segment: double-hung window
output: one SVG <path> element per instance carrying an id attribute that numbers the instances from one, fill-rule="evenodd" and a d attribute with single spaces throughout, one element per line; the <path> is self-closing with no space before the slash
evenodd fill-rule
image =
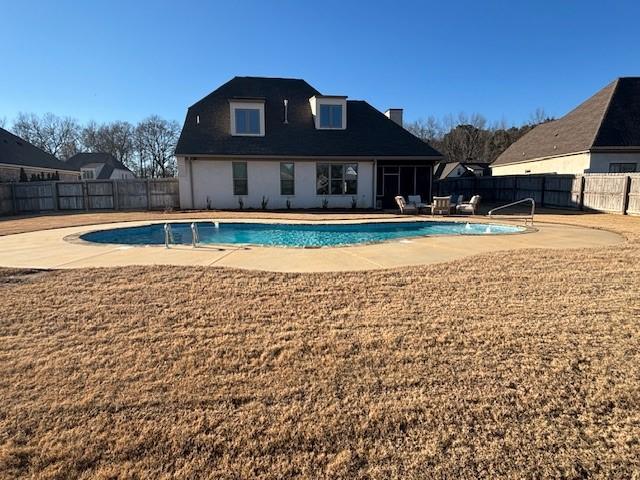
<path id="1" fill-rule="evenodd" d="M 248 195 L 248 185 L 247 166 L 247 162 L 232 162 L 233 180 L 233 195 Z"/>
<path id="2" fill-rule="evenodd" d="M 342 125 L 343 109 L 342 105 L 336 104 L 320 104 L 319 108 L 320 114 L 320 123 L 319 121 L 320 128 L 327 129 L 342 129 Z"/>
<path id="3" fill-rule="evenodd" d="M 282 162 L 284 163 L 280 163 L 280 187 L 281 195 L 295 195 L 295 168 L 294 163 L 286 163 Z"/>
<path id="4" fill-rule="evenodd" d="M 317 195 L 353 195 L 357 194 L 357 176 L 358 164 L 333 164 L 317 164 L 316 169 L 316 191 Z"/>
<path id="5" fill-rule="evenodd" d="M 93 180 L 95 177 L 95 170 L 93 169 L 81 169 L 81 175 L 83 180 Z"/>
<path id="6" fill-rule="evenodd" d="M 232 99 L 229 101 L 230 111 L 230 134 L 236 136 L 265 136 L 265 109 L 264 102 L 258 100 L 254 101 L 238 99 Z"/>
<path id="7" fill-rule="evenodd" d="M 260 135 L 260 113 L 259 109 L 245 108 L 235 108 L 235 132 L 239 135 Z"/>

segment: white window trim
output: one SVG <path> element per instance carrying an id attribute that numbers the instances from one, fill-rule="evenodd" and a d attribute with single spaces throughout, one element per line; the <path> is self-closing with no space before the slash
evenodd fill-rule
<path id="1" fill-rule="evenodd" d="M 81 168 L 81 178 L 84 180 L 94 180 L 96 177 L 96 169 L 92 168 Z M 91 174 L 91 178 L 85 178 L 85 173 L 89 173 L 90 172 Z"/>
<path id="2" fill-rule="evenodd" d="M 347 102 L 346 98 L 336 97 L 328 97 L 314 96 L 309 99 L 316 129 L 321 130 L 345 130 L 347 127 Z M 320 105 L 338 105 L 342 106 L 342 127 L 337 128 L 335 127 L 320 127 Z"/>
<path id="3" fill-rule="evenodd" d="M 233 101 L 230 101 L 230 131 L 232 136 L 249 136 L 256 137 L 265 136 L 265 111 L 264 102 Z M 236 117 L 235 113 L 236 109 L 255 109 L 259 110 L 260 133 L 255 134 L 251 133 L 240 133 L 236 132 Z"/>

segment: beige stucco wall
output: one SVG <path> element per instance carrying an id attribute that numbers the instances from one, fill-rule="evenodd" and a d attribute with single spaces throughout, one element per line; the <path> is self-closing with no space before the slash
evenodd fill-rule
<path id="1" fill-rule="evenodd" d="M 596 152 L 561 156 L 545 159 L 500 166 L 491 167 L 493 176 L 513 175 L 546 173 L 569 174 L 598 173 L 609 173 L 609 167 L 611 163 L 636 163 L 636 171 L 640 171 L 640 153 L 597 153 Z"/>
<path id="2" fill-rule="evenodd" d="M 286 200 L 290 199 L 292 208 L 321 208 L 323 199 L 328 199 L 328 208 L 351 208 L 352 197 L 356 197 L 358 208 L 373 208 L 373 161 L 331 160 L 332 161 L 302 159 L 298 160 L 286 159 L 280 160 L 247 160 L 248 194 L 243 196 L 244 208 L 261 208 L 262 196 L 268 197 L 268 209 L 286 209 Z M 177 158 L 181 208 L 192 208 L 203 209 L 207 207 L 207 197 L 213 209 L 235 209 L 239 207 L 238 196 L 233 194 L 232 160 L 215 160 L 197 159 L 189 162 L 182 157 Z M 356 195 L 316 195 L 316 163 L 358 163 L 358 186 Z M 295 195 L 280 195 L 280 161 L 293 162 L 295 166 Z M 191 179 L 193 183 L 193 206 L 191 202 Z M 193 171 L 189 172 L 190 165 L 194 166 Z"/>
<path id="3" fill-rule="evenodd" d="M 497 176 L 531 174 L 547 173 L 568 174 L 577 174 L 588 173 L 590 166 L 590 153 L 582 153 L 580 154 L 560 156 L 546 159 L 507 165 L 491 167 L 492 175 Z"/>

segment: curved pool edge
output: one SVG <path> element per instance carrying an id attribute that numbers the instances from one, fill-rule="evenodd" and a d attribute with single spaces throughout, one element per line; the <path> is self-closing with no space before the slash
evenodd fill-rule
<path id="1" fill-rule="evenodd" d="M 483 217 L 433 217 L 401 217 L 396 219 L 346 220 L 323 221 L 319 220 L 301 221 L 301 220 L 241 219 L 210 220 L 196 219 L 165 221 L 149 221 L 131 222 L 136 224 L 116 227 L 111 224 L 92 225 L 86 227 L 102 227 L 68 235 L 63 238 L 66 242 L 91 246 L 104 246 L 134 248 L 166 248 L 164 243 L 143 244 L 98 242 L 81 238 L 92 233 L 120 229 L 134 228 L 157 225 L 171 224 L 212 223 L 217 221 L 221 224 L 235 224 L 318 225 L 361 225 L 407 223 L 447 223 L 464 224 L 471 223 L 489 226 L 516 228 L 521 229 L 516 231 L 493 233 L 449 233 L 421 235 L 409 235 L 401 237 L 361 242 L 314 246 L 273 244 L 245 243 L 200 243 L 197 248 L 264 248 L 313 250 L 320 249 L 341 249 L 390 243 L 402 243 L 406 240 L 412 241 L 420 238 L 491 237 L 519 235 L 537 232 L 537 228 L 533 226 L 507 223 L 503 221 L 492 219 L 488 221 Z M 171 248 L 191 246 L 191 243 L 171 244 Z"/>
<path id="2" fill-rule="evenodd" d="M 204 247 L 178 246 L 167 249 L 162 246 L 136 248 L 132 246 L 91 244 L 83 241 L 69 242 L 63 238 L 76 237 L 98 227 L 108 228 L 146 224 L 150 221 L 128 221 L 108 224 L 77 226 L 0 236 L 0 266 L 11 268 L 57 269 L 148 266 L 168 266 L 219 267 L 259 271 L 299 273 L 324 272 L 346 272 L 415 267 L 452 261 L 467 257 L 500 251 L 506 253 L 526 249 L 567 249 L 604 247 L 626 243 L 624 236 L 606 229 L 595 229 L 557 223 L 536 222 L 535 230 L 527 235 L 510 235 L 423 237 L 405 242 L 397 241 L 345 247 L 311 249 L 264 247 Z M 476 219 L 482 224 L 483 216 Z"/>

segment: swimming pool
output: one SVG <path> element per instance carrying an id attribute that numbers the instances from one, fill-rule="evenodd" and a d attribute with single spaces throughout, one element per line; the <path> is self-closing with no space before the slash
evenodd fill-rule
<path id="1" fill-rule="evenodd" d="M 423 236 L 444 235 L 486 235 L 518 233 L 526 230 L 522 227 L 490 224 L 434 221 L 322 224 L 246 223 L 200 222 L 196 222 L 201 244 L 233 244 L 294 247 L 322 247 L 369 243 Z M 161 245 L 165 243 L 165 224 L 155 224 L 96 231 L 83 234 L 80 238 L 86 241 L 98 243 L 137 245 Z M 175 244 L 192 244 L 191 223 L 170 223 Z"/>

